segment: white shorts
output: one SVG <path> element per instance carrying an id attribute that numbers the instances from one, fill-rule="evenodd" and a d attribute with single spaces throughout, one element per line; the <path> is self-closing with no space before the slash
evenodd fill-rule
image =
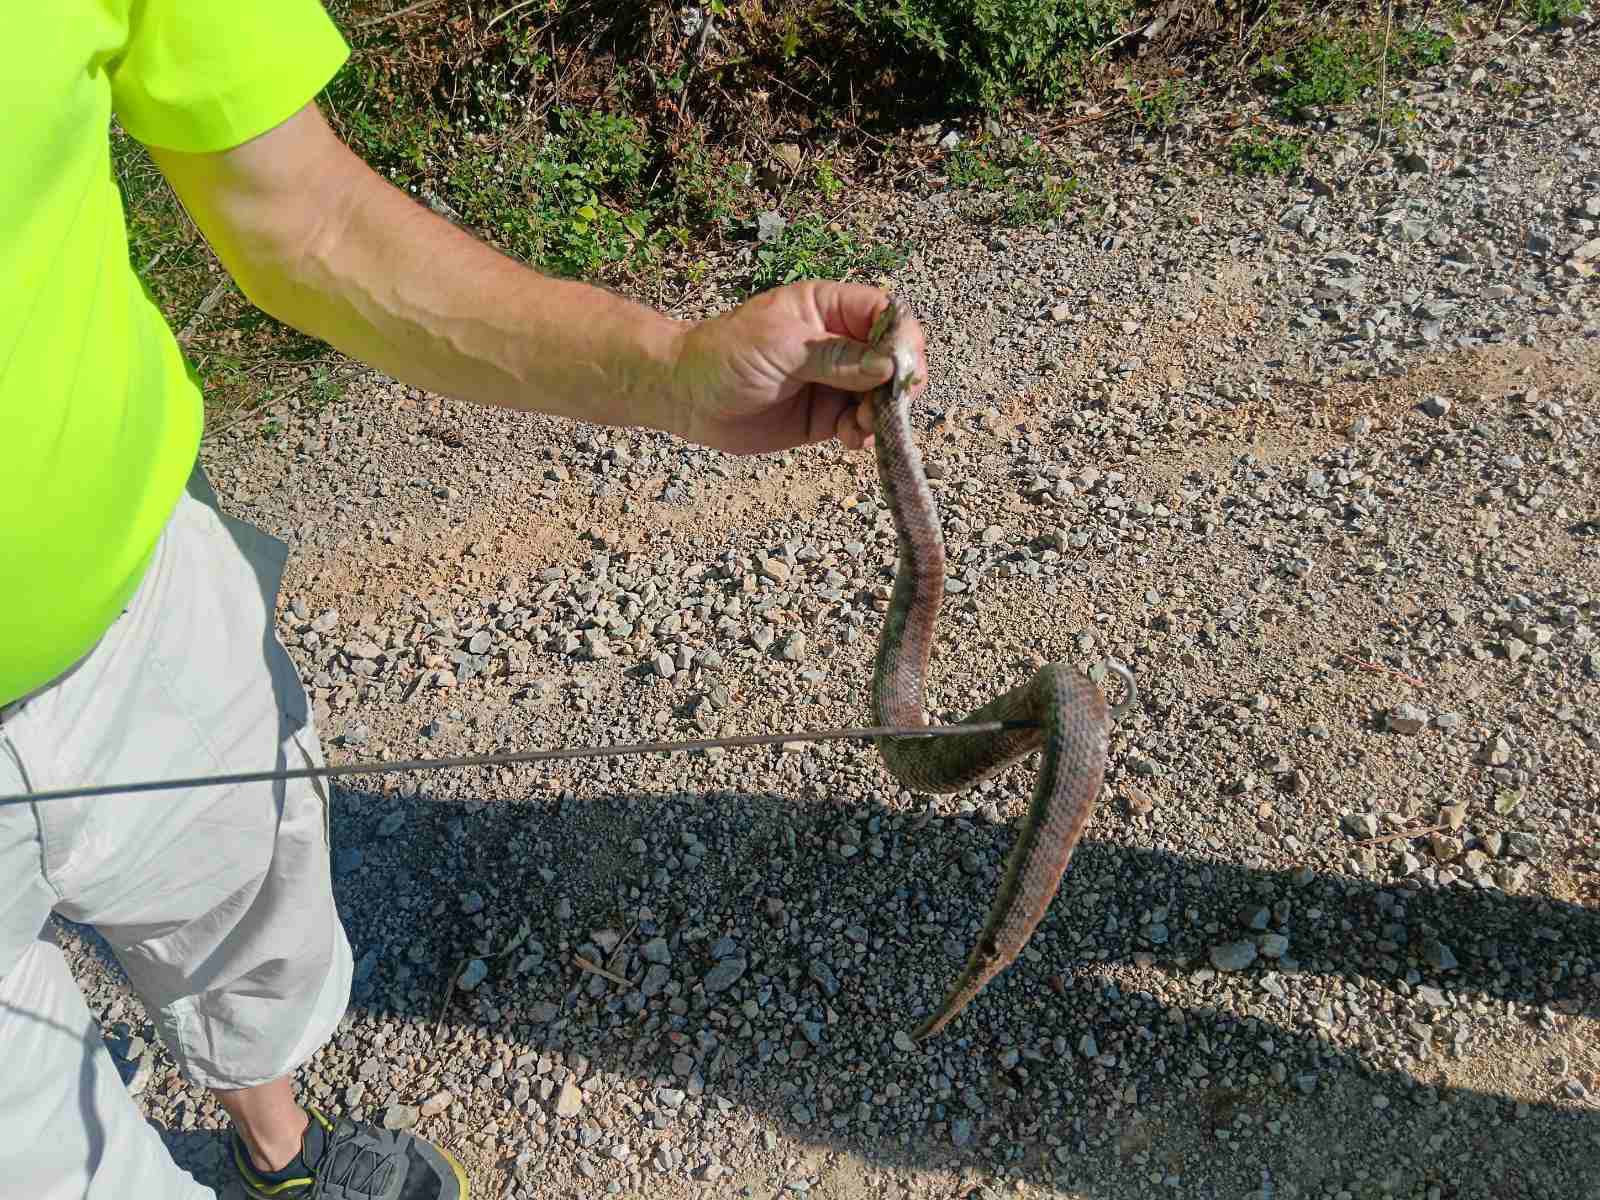
<path id="1" fill-rule="evenodd" d="M 0 807 L 0 1172 L 6 1192 L 41 1200 L 139 1196 L 159 1200 L 212 1195 L 177 1167 L 124 1088 L 65 961 L 47 935 L 50 913 L 95 927 L 111 946 L 185 1078 L 217 1090 L 251 1086 L 288 1075 L 331 1037 L 347 1006 L 353 964 L 331 891 L 326 789 L 317 781 L 298 781 L 72 799 Z M 313 765 L 323 762 L 304 689 L 275 632 L 274 607 L 286 551 L 281 542 L 218 511 L 214 495 L 198 469 L 165 529 L 149 571 L 125 610 L 89 655 L 63 677 L 0 713 L 0 795 L 80 785 Z"/>

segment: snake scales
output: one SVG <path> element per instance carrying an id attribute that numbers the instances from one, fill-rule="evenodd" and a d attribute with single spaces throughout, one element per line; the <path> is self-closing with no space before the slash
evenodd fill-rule
<path id="1" fill-rule="evenodd" d="M 1033 750 L 1043 749 L 1033 800 L 1019 831 L 985 927 L 945 999 L 911 1036 L 919 1042 L 939 1031 L 1021 952 L 1054 896 L 1101 787 L 1108 749 L 1108 720 L 1136 702 L 1132 675 L 1117 663 L 1108 664 L 1127 688 L 1123 703 L 1109 712 L 1099 687 L 1064 663 L 1043 666 L 1032 679 L 989 702 L 965 719 L 970 722 L 1031 722 L 1033 727 L 946 738 L 884 737 L 877 744 L 886 767 L 906 788 L 943 794 L 960 790 L 1002 770 Z M 898 534 L 898 569 L 878 648 L 872 691 L 873 719 L 879 724 L 913 728 L 927 723 L 924 705 L 927 671 L 946 579 L 943 531 L 909 422 L 910 392 L 921 380 L 908 334 L 910 316 L 901 301 L 892 299 L 874 325 L 868 341 L 894 358 L 895 376 L 873 392 L 875 452 L 880 483 Z"/>

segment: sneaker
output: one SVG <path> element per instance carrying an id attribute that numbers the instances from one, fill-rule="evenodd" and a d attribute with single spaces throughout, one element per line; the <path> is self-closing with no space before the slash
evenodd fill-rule
<path id="1" fill-rule="evenodd" d="M 283 1169 L 268 1173 L 257 1170 L 236 1130 L 231 1137 L 233 1163 L 246 1197 L 257 1200 L 468 1200 L 468 1183 L 461 1165 L 441 1148 L 409 1133 L 387 1131 L 342 1117 L 332 1122 L 314 1107 L 306 1107 L 310 1120 L 302 1141 L 302 1152 Z"/>

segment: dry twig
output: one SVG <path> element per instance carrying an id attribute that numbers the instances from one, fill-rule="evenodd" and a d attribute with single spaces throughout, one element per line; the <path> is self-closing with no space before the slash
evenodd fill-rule
<path id="1" fill-rule="evenodd" d="M 585 970 L 599 975 L 619 984 L 630 988 L 634 986 L 630 980 L 578 954 L 574 954 L 573 958 L 576 965 Z"/>
<path id="2" fill-rule="evenodd" d="M 199 325 L 226 293 L 231 283 L 231 276 L 225 275 L 200 302 L 177 337 L 178 345 L 186 347 Z"/>
<path id="3" fill-rule="evenodd" d="M 500 21 L 519 11 L 532 5 L 537 0 L 520 0 L 520 2 L 512 5 L 495 16 L 484 26 L 485 35 Z"/>
<path id="4" fill-rule="evenodd" d="M 370 18 L 355 24 L 354 28 L 363 28 L 380 24 L 399 19 L 439 2 L 439 0 L 416 0 L 418 1 L 396 11 Z"/>
<path id="5" fill-rule="evenodd" d="M 1421 828 L 1401 830 L 1356 842 L 1354 846 L 1361 847 L 1370 846 L 1401 839 L 1408 839 L 1445 831 L 1450 828 L 1446 823 Z"/>
<path id="6" fill-rule="evenodd" d="M 442 1029 L 442 1023 L 457 982 L 461 973 L 474 956 L 469 955 L 460 960 L 449 975 L 445 992 L 436 1021 L 432 1038 L 436 1041 Z"/>
<path id="7" fill-rule="evenodd" d="M 1359 659 L 1345 652 L 1341 657 L 1360 669 L 1371 673 L 1388 674 L 1400 679 L 1417 688 L 1426 688 L 1426 682 L 1420 678 L 1381 664 Z"/>
<path id="8" fill-rule="evenodd" d="M 1380 59 L 1380 76 L 1377 121 L 1372 145 L 1351 172 L 1349 177 L 1352 181 L 1380 149 L 1383 141 L 1387 103 L 1387 77 L 1388 53 L 1392 29 L 1393 7 L 1393 0 L 1389 0 L 1385 7 L 1385 24 L 1383 44 Z"/>

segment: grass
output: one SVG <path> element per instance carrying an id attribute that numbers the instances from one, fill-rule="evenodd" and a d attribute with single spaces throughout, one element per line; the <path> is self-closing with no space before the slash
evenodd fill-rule
<path id="1" fill-rule="evenodd" d="M 1520 8 L 1523 18 L 1530 23 L 1540 27 L 1553 25 L 1565 18 L 1575 16 L 1583 7 L 1582 0 L 1520 0 Z"/>

